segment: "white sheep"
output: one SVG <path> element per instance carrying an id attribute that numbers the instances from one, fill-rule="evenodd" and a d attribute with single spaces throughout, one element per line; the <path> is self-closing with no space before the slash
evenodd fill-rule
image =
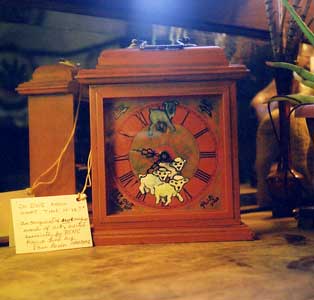
<path id="1" fill-rule="evenodd" d="M 170 162 L 161 162 L 160 161 L 159 166 L 165 168 L 169 171 L 170 171 L 170 175 L 167 175 L 171 178 L 172 178 L 180 172 L 183 168 L 185 163 L 186 163 L 186 160 L 180 157 L 176 157 L 176 158 L 169 163 Z"/>
<path id="2" fill-rule="evenodd" d="M 189 179 L 183 177 L 183 176 L 179 175 L 175 175 L 174 178 L 169 181 L 169 183 L 165 182 L 156 186 L 155 187 L 155 192 L 156 204 L 159 204 L 161 200 L 167 207 L 171 202 L 173 197 L 177 197 L 180 202 L 183 202 L 184 200 L 180 194 L 179 192 L 182 190 L 184 184 L 188 182 Z"/>
<path id="3" fill-rule="evenodd" d="M 156 170 L 151 174 L 139 175 L 140 181 L 141 183 L 139 189 L 142 194 L 149 192 L 153 195 L 155 194 L 155 187 L 158 185 L 162 184 L 166 179 L 169 176 L 170 172 L 164 168 L 158 168 L 160 169 Z"/>

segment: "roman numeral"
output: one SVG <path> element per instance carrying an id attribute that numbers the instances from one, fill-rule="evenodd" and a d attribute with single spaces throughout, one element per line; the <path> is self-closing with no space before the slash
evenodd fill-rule
<path id="1" fill-rule="evenodd" d="M 114 156 L 114 161 L 124 161 L 129 160 L 129 155 L 127 154 L 123 154 L 125 155 L 118 155 Z"/>
<path id="2" fill-rule="evenodd" d="M 203 129 L 195 134 L 194 133 L 194 138 L 197 139 L 198 138 L 209 131 L 209 129 L 207 128 L 205 128 Z"/>
<path id="3" fill-rule="evenodd" d="M 139 202 L 140 201 L 144 202 L 147 194 L 145 193 L 143 194 L 139 191 L 136 196 L 136 198 Z"/>
<path id="4" fill-rule="evenodd" d="M 201 170 L 202 169 L 197 169 L 197 170 L 194 175 L 196 178 L 206 183 L 208 183 L 211 178 L 211 177 L 212 176 L 207 173 Z"/>
<path id="5" fill-rule="evenodd" d="M 187 200 L 191 200 L 192 198 L 192 196 L 189 192 L 184 186 L 182 189 L 184 195 Z"/>
<path id="6" fill-rule="evenodd" d="M 216 151 L 210 151 L 206 152 L 208 151 L 202 151 L 204 152 L 200 152 L 200 156 L 201 160 L 203 158 L 216 158 Z"/>
<path id="7" fill-rule="evenodd" d="M 189 110 L 185 115 L 181 123 L 182 127 L 183 126 L 190 113 Z"/>
<path id="8" fill-rule="evenodd" d="M 135 174 L 131 171 L 128 172 L 121 176 L 119 178 L 120 181 L 124 186 L 125 187 L 130 184 L 135 177 Z"/>
<path id="9" fill-rule="evenodd" d="M 148 124 L 147 120 L 146 120 L 144 115 L 143 112 L 137 112 L 136 111 L 135 116 L 143 126 L 143 127 L 148 126 Z"/>

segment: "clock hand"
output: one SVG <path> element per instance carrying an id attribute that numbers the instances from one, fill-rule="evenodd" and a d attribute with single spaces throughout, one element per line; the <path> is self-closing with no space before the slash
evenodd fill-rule
<path id="1" fill-rule="evenodd" d="M 132 149 L 132 151 L 139 152 L 139 153 L 147 158 L 159 157 L 159 155 L 156 151 L 151 148 L 141 148 L 137 149 Z"/>
<path id="2" fill-rule="evenodd" d="M 163 151 L 158 154 L 157 153 L 158 160 L 155 161 L 150 167 L 147 171 L 147 173 L 152 173 L 157 169 L 160 167 L 160 163 L 168 163 L 172 161 L 171 157 L 167 151 Z"/>
<path id="3" fill-rule="evenodd" d="M 156 152 L 156 151 L 151 148 L 140 148 L 138 149 L 132 149 L 132 151 L 139 152 L 139 153 L 147 158 L 151 158 L 156 157 L 158 158 L 157 162 L 169 162 L 171 161 L 171 157 L 167 151 L 163 151 L 159 153 Z"/>

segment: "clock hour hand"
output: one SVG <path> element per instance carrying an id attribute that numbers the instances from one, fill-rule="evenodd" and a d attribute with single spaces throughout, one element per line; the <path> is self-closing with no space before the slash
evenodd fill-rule
<path id="1" fill-rule="evenodd" d="M 137 149 L 133 149 L 131 150 L 139 153 L 145 157 L 148 158 L 159 157 L 159 155 L 156 151 L 151 148 L 141 148 Z"/>
<path id="2" fill-rule="evenodd" d="M 171 160 L 171 158 L 168 152 L 167 151 L 163 151 L 159 153 L 158 153 L 154 150 L 151 148 L 141 148 L 137 149 L 132 149 L 132 151 L 139 152 L 139 153 L 147 158 L 151 158 L 156 157 L 158 158 L 158 162 L 170 162 Z"/>

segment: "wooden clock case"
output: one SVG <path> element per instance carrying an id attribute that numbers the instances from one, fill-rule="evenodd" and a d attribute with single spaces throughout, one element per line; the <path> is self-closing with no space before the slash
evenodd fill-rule
<path id="1" fill-rule="evenodd" d="M 251 240 L 253 236 L 251 231 L 240 219 L 237 133 L 236 80 L 241 78 L 247 74 L 247 69 L 242 65 L 230 65 L 227 60 L 222 49 L 217 47 L 192 47 L 179 50 L 150 50 L 130 49 L 106 50 L 101 53 L 96 69 L 81 69 L 77 76 L 78 81 L 89 88 L 92 159 L 92 196 L 93 234 L 95 245 L 145 243 L 186 242 L 244 240 Z M 105 164 L 106 160 L 112 159 L 106 151 L 106 133 L 105 122 L 106 114 L 104 102 L 121 98 L 136 99 L 150 99 L 155 97 L 182 96 L 192 96 L 194 95 L 219 95 L 222 102 L 223 126 L 222 133 L 225 146 L 220 154 L 225 161 L 224 174 L 224 194 L 223 205 L 217 210 L 168 210 L 147 210 L 140 213 L 114 214 L 110 213 L 108 206 L 109 196 L 109 189 Z"/>

